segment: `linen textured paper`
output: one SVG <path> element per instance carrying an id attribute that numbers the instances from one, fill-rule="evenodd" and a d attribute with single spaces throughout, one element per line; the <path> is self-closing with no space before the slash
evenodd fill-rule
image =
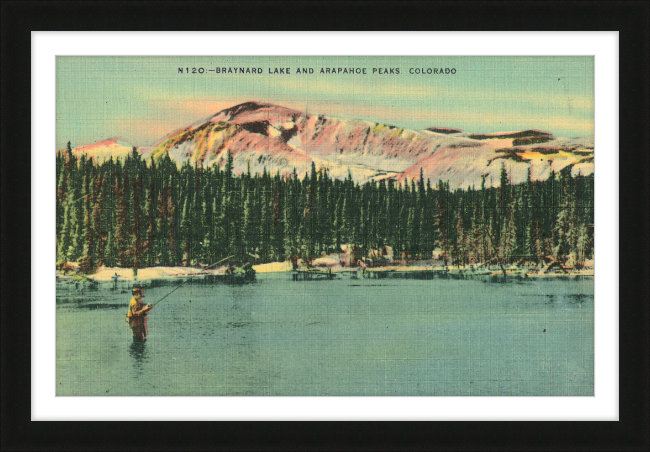
<path id="1" fill-rule="evenodd" d="M 432 396 L 594 396 L 594 57 L 101 57 L 56 57 L 56 394 L 60 396 L 171 395 Z"/>

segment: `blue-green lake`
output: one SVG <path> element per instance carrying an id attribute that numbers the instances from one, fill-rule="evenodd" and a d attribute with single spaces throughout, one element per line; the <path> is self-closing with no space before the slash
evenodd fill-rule
<path id="1" fill-rule="evenodd" d="M 155 307 L 149 317 L 149 340 L 143 344 L 134 344 L 125 317 L 130 294 L 108 289 L 58 292 L 56 308 L 56 393 L 60 396 L 199 396 L 261 395 L 282 396 L 531 396 L 592 396 L 594 392 L 594 278 L 509 280 L 491 279 L 341 279 L 314 281 L 292 281 L 289 274 L 258 274 L 254 283 L 240 285 L 187 283 Z M 174 288 L 173 284 L 147 288 L 145 302 L 155 302 Z"/>

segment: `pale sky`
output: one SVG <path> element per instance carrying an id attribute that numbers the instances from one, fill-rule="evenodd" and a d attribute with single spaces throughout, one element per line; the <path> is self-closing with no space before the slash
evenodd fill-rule
<path id="1" fill-rule="evenodd" d="M 485 133 L 535 128 L 551 132 L 560 137 L 581 137 L 594 135 L 594 57 L 191 57 L 176 57 L 57 57 L 57 149 L 62 149 L 69 140 L 75 147 L 118 136 L 136 146 L 150 145 L 167 134 L 233 105 L 251 100 L 278 104 L 315 114 L 349 118 L 353 117 L 418 130 L 433 126 L 458 128 L 468 132 Z M 206 71 L 218 67 L 261 68 L 262 74 L 218 74 Z M 320 68 L 366 68 L 367 74 L 320 74 Z M 455 75 L 410 74 L 418 68 L 455 68 Z M 373 74 L 373 68 L 399 68 L 400 74 Z M 205 68 L 204 74 L 178 73 L 180 68 Z M 290 68 L 291 74 L 269 74 L 269 68 Z M 313 68 L 314 74 L 296 74 L 296 68 Z"/>

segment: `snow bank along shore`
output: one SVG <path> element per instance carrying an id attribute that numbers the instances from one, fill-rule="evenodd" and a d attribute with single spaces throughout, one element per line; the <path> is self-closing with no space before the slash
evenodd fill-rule
<path id="1" fill-rule="evenodd" d="M 207 269 L 177 266 L 179 267 L 151 267 L 138 269 L 136 273 L 132 268 L 108 267 L 101 267 L 91 274 L 82 276 L 80 280 L 98 283 L 127 282 L 149 282 L 155 280 L 209 276 L 224 276 L 227 267 L 221 267 L 214 269 Z M 476 266 L 448 266 L 423 263 L 409 263 L 405 265 L 388 265 L 370 268 L 358 267 L 348 267 L 328 262 L 309 268 L 300 265 L 298 271 L 329 272 L 334 274 L 351 272 L 365 274 L 378 272 L 385 273 L 399 273 L 429 271 L 444 272 L 454 275 L 474 276 L 503 275 L 503 270 L 497 266 L 486 267 Z M 560 271 L 546 274 L 543 269 L 525 267 L 509 266 L 505 267 L 507 275 L 537 278 L 547 278 L 567 276 L 594 276 L 593 261 L 580 270 L 573 269 L 566 273 Z M 258 274 L 292 272 L 293 268 L 290 261 L 253 265 L 254 269 Z M 56 271 L 57 281 L 80 281 L 79 275 L 75 273 L 76 266 L 72 264 L 73 272 L 66 272 Z"/>

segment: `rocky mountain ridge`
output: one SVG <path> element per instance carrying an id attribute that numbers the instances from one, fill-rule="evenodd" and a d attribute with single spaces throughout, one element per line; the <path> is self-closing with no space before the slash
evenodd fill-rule
<path id="1" fill-rule="evenodd" d="M 566 167 L 574 174 L 588 175 L 594 172 L 594 150 L 592 137 L 575 139 L 557 138 L 552 133 L 534 129 L 521 131 L 484 134 L 474 134 L 447 127 L 432 127 L 419 131 L 357 119 L 346 119 L 310 114 L 278 105 L 255 102 L 246 102 L 221 111 L 209 117 L 171 133 L 151 146 L 137 148 L 143 158 L 155 160 L 167 155 L 180 165 L 186 163 L 224 166 L 228 152 L 233 156 L 235 173 L 248 171 L 288 174 L 294 171 L 301 175 L 310 170 L 313 161 L 317 168 L 327 168 L 330 176 L 343 179 L 349 174 L 360 183 L 388 178 L 400 180 L 419 178 L 421 169 L 426 179 L 449 181 L 451 187 L 479 186 L 484 177 L 487 185 L 498 185 L 501 162 L 505 165 L 514 183 L 525 181 L 529 167 L 533 179 L 542 180 Z M 111 139 L 74 149 L 74 153 L 83 153 L 99 161 L 111 157 L 122 158 L 131 151 L 130 145 L 118 139 Z"/>

